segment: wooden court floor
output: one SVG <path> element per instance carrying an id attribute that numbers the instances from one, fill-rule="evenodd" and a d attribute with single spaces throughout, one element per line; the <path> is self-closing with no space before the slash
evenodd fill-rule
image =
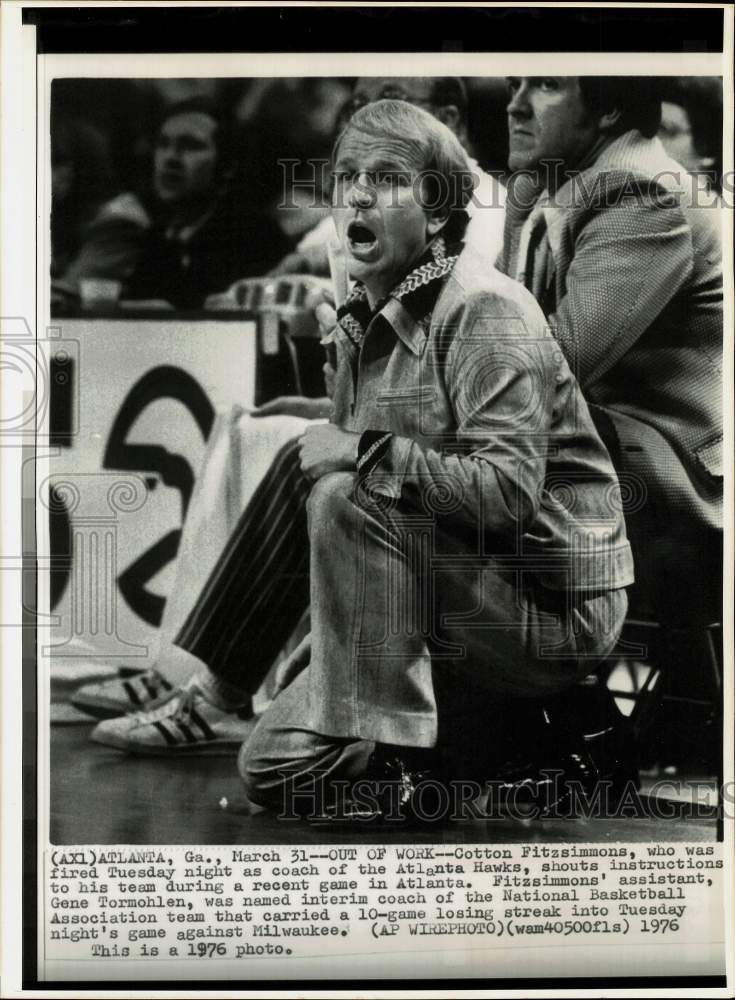
<path id="1" fill-rule="evenodd" d="M 52 725 L 50 752 L 51 785 L 50 802 L 50 841 L 55 844 L 184 844 L 199 845 L 380 842 L 453 843 L 711 841 L 717 837 L 717 823 L 713 810 L 695 816 L 685 804 L 653 812 L 657 815 L 616 818 L 559 819 L 551 820 L 469 819 L 427 829 L 374 827 L 322 828 L 303 821 L 284 821 L 247 803 L 237 774 L 235 757 L 144 758 L 131 756 L 89 742 L 90 724 Z M 669 818 L 658 816 L 664 810 Z"/>

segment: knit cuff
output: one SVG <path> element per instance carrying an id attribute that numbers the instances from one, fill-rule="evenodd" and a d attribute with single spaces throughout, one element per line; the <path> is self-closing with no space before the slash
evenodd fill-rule
<path id="1" fill-rule="evenodd" d="M 391 432 L 373 431 L 368 430 L 362 433 L 358 446 L 357 471 L 359 477 L 367 476 L 378 463 L 387 450 L 392 437 Z"/>

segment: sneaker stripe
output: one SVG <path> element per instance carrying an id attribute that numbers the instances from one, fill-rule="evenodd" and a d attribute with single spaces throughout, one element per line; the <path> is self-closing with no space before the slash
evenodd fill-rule
<path id="1" fill-rule="evenodd" d="M 207 740 L 214 740 L 217 738 L 215 733 L 203 717 L 193 708 L 190 709 L 190 719 L 197 724 Z"/>
<path id="2" fill-rule="evenodd" d="M 161 689 L 166 690 L 171 690 L 171 685 L 161 677 L 156 677 L 154 681 L 150 676 L 143 676 L 138 679 L 145 689 L 149 697 L 154 700 L 158 698 L 161 693 Z"/>
<path id="3" fill-rule="evenodd" d="M 141 683 L 148 695 L 151 699 L 155 699 L 158 695 L 158 691 L 149 678 L 144 676 L 139 679 Z"/>
<path id="4" fill-rule="evenodd" d="M 133 686 L 132 682 L 127 681 L 123 682 L 123 687 L 131 704 L 138 706 L 142 706 L 143 702 Z"/>
<path id="5" fill-rule="evenodd" d="M 197 742 L 197 738 L 190 728 L 181 720 L 175 720 L 178 727 L 188 743 L 193 743 Z"/>
<path id="6" fill-rule="evenodd" d="M 137 667 L 129 667 L 120 665 L 118 668 L 118 679 L 122 679 L 136 677 L 145 672 L 143 668 Z"/>
<path id="7" fill-rule="evenodd" d="M 178 741 L 161 722 L 154 722 L 153 724 L 155 727 L 164 738 L 166 742 L 169 746 L 174 746 L 178 745 Z"/>

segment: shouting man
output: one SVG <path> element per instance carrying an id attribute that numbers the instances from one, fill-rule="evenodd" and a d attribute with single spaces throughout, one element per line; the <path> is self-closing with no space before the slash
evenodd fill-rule
<path id="1" fill-rule="evenodd" d="M 311 647 L 300 659 L 302 668 L 267 709 L 241 753 L 240 765 L 250 798 L 258 804 L 309 812 L 335 781 L 352 782 L 361 777 L 396 783 L 406 808 L 420 775 L 443 766 L 446 753 L 461 746 L 479 715 L 487 745 L 496 742 L 506 705 L 523 715 L 523 705 L 567 690 L 605 658 L 616 642 L 627 608 L 625 587 L 634 580 L 615 473 L 572 374 L 532 295 L 467 250 L 460 257 L 469 194 L 467 157 L 454 133 L 424 110 L 400 101 L 380 100 L 356 112 L 334 149 L 333 211 L 336 227 L 356 286 L 340 312 L 334 335 L 338 355 L 332 423 L 307 428 L 300 447 L 303 472 L 314 482 L 308 503 L 311 562 Z"/>

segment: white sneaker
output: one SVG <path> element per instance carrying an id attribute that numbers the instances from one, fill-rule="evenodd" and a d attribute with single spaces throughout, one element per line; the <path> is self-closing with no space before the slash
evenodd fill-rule
<path id="1" fill-rule="evenodd" d="M 92 732 L 90 738 L 95 742 L 131 753 L 145 755 L 216 755 L 236 753 L 252 731 L 254 723 L 251 706 L 231 712 L 219 709 L 206 699 L 193 678 L 186 687 L 175 691 L 170 697 L 154 709 L 100 722 Z"/>
<path id="2" fill-rule="evenodd" d="M 155 669 L 150 669 L 138 672 L 129 672 L 124 669 L 114 679 L 84 685 L 74 692 L 70 700 L 74 707 L 98 719 L 112 719 L 129 713 L 148 709 L 164 697 L 168 697 L 174 690 L 174 686 Z"/>

